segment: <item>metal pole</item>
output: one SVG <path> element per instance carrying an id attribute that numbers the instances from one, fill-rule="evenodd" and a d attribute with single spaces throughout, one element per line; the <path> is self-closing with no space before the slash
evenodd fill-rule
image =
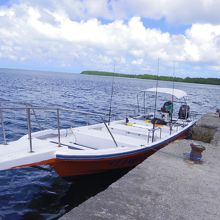
<path id="1" fill-rule="evenodd" d="M 31 119 L 30 108 L 26 108 L 27 114 L 28 129 L 28 136 L 30 147 L 30 153 L 33 153 L 34 152 L 32 148 L 32 136 L 31 132 L 32 134 L 31 129 L 32 131 L 31 124 Z"/>
<path id="2" fill-rule="evenodd" d="M 174 80 L 175 72 L 175 61 L 173 64 L 173 80 L 172 93 L 172 108 L 171 112 L 172 110 L 171 115 L 171 120 L 170 120 L 172 124 L 173 115 L 173 111 L 174 107 L 173 102 L 174 104 L 174 86 L 175 78 Z M 171 135 L 171 132 L 170 133 Z"/>
<path id="3" fill-rule="evenodd" d="M 4 143 L 6 146 L 7 144 L 6 136 L 4 123 L 3 118 L 3 113 L 1 109 L 0 111 L 1 123 L 3 135 Z"/>
<path id="4" fill-rule="evenodd" d="M 157 104 L 157 98 L 158 92 L 157 91 L 158 87 L 159 73 L 159 59 L 158 57 L 157 68 L 157 73 L 156 88 L 155 100 L 154 107 L 154 118 L 153 127 L 152 140 L 152 144 L 154 141 L 155 127 L 155 123 L 156 121 L 155 116 L 156 118 Z"/>
<path id="5" fill-rule="evenodd" d="M 111 94 L 110 101 L 109 112 L 109 116 L 108 125 L 110 125 L 111 119 L 112 105 L 113 98 L 114 88 L 114 82 L 115 68 L 115 63 L 114 65 L 114 73 L 112 79 Z"/>
<path id="6" fill-rule="evenodd" d="M 28 103 L 24 103 L 24 104 L 26 107 L 26 108 L 30 107 L 31 108 L 33 113 L 35 117 L 35 119 L 38 125 L 41 130 L 43 129 L 38 120 L 37 117 L 36 113 L 33 106 L 32 105 Z"/>
<path id="7" fill-rule="evenodd" d="M 112 138 L 116 146 L 117 148 L 118 146 L 118 145 L 115 139 L 110 130 L 108 126 L 105 122 L 103 122 L 108 131 Z"/>
<path id="8" fill-rule="evenodd" d="M 138 110 L 138 114 L 140 114 L 139 99 L 139 94 L 137 94 L 137 100 Z"/>
<path id="9" fill-rule="evenodd" d="M 58 136 L 58 147 L 61 147 L 61 143 L 60 132 L 60 113 L 58 108 L 57 111 L 57 122 Z"/>

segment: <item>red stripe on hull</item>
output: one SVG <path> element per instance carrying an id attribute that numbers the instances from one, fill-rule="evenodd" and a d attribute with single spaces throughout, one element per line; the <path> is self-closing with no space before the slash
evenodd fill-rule
<path id="1" fill-rule="evenodd" d="M 134 155 L 128 156 L 123 156 L 115 158 L 102 159 L 86 160 L 65 160 L 57 159 L 57 161 L 54 165 L 54 168 L 59 175 L 62 176 L 75 176 L 89 174 L 99 173 L 108 171 L 118 169 L 136 166 L 137 165 L 143 161 L 149 156 L 155 152 L 153 151 L 148 151 L 147 153 L 145 152 L 141 154 Z"/>
<path id="2" fill-rule="evenodd" d="M 47 164 L 52 166 L 54 166 L 52 165 L 56 163 L 56 159 L 54 158 L 55 159 L 51 159 L 38 162 L 29 164 L 21 165 L 22 166 L 12 167 L 13 168 L 23 168 L 33 166 L 43 165 Z"/>
<path id="3" fill-rule="evenodd" d="M 139 153 L 130 154 L 130 155 L 121 156 L 114 158 L 101 159 L 87 160 L 74 160 L 56 159 L 56 163 L 52 165 L 56 171 L 59 175 L 65 177 L 72 176 L 76 176 L 90 174 L 100 173 L 118 169 L 133 167 L 139 164 L 158 150 L 162 148 L 174 140 L 172 139 L 152 149 L 146 149 L 146 150 Z M 176 139 L 180 139 L 184 138 L 188 136 L 188 131 L 187 131 L 175 138 Z"/>

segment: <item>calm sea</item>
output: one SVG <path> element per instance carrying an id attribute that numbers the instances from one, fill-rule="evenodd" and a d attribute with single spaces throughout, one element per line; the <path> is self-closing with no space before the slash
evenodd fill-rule
<path id="1" fill-rule="evenodd" d="M 56 219 L 72 208 L 104 189 L 110 184 L 118 178 L 121 174 L 84 178 L 72 181 L 67 181 L 61 178 L 53 171 L 45 171 L 32 168 L 27 168 L 18 170 L 0 171 L 0 219 Z M 112 77 L 103 77 L 64 73 L 48 73 L 25 71 L 0 71 L 0 104 L 3 106 L 9 105 L 16 106 L 10 102 L 24 102 L 39 106 L 59 106 L 97 113 L 101 113 L 107 117 L 109 110 L 109 104 L 111 93 Z M 112 112 L 116 117 L 123 118 L 127 115 L 133 114 L 136 107 L 136 95 L 140 90 L 156 86 L 155 81 L 147 80 L 120 78 L 114 78 L 114 91 L 112 105 Z M 219 107 L 220 86 L 180 83 L 175 83 L 175 88 L 185 90 L 188 94 L 188 102 L 192 110 L 199 112 L 201 114 L 211 111 L 215 111 Z M 8 140 L 15 140 L 27 133 L 27 128 L 25 118 L 25 113 L 21 111 L 4 112 L 7 137 Z M 44 129 L 56 126 L 55 114 L 48 112 L 36 112 L 38 120 L 33 117 L 33 131 L 39 130 L 38 122 Z M 87 117 L 83 115 L 69 115 L 66 113 L 61 113 L 61 127 L 65 127 L 82 125 L 86 123 Z M 172 82 L 159 82 L 159 86 L 172 88 Z M 153 95 L 146 100 L 149 105 L 154 103 Z M 159 102 L 161 105 L 165 97 L 159 97 Z M 0 143 L 2 140 L 1 126 L 0 128 Z M 96 119 L 92 118 L 89 123 L 94 123 Z"/>

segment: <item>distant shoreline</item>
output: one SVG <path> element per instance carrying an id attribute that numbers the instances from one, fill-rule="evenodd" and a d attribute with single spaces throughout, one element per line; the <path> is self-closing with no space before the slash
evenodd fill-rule
<path id="1" fill-rule="evenodd" d="M 220 78 L 197 78 L 185 77 L 187 78 L 173 77 L 175 78 L 168 76 L 158 76 L 158 80 L 164 81 L 168 81 L 183 82 L 190 83 L 207 84 L 216 85 L 220 85 Z M 105 76 L 109 76 L 121 77 L 130 78 L 147 79 L 156 80 L 157 78 L 157 76 L 156 75 L 144 74 L 143 75 L 125 74 L 109 72 L 95 71 L 83 71 L 79 74 L 90 75 Z"/>
<path id="2" fill-rule="evenodd" d="M 215 85 L 220 85 L 220 78 L 198 78 L 200 77 L 194 78 L 188 77 L 184 78 L 178 77 L 162 76 L 158 76 L 158 80 L 165 81 L 170 81 L 190 83 L 204 84 Z M 132 74 L 126 74 L 109 72 L 99 71 L 93 71 L 87 70 L 89 71 L 83 71 L 79 74 L 88 75 L 107 76 L 111 76 L 120 77 L 129 78 L 146 79 L 155 80 L 157 79 L 157 75 L 143 74 L 136 75 Z M 45 73 L 63 73 L 72 74 L 74 73 L 72 72 L 66 72 L 43 70 L 35 70 L 25 69 L 5 68 L 0 68 L 0 73 L 27 73 L 31 72 L 40 73 L 38 72 Z M 78 74 L 79 73 L 75 73 L 73 74 Z"/>

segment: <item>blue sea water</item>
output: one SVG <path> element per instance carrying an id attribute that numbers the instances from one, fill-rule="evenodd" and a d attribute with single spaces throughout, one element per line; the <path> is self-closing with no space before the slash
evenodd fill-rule
<path id="1" fill-rule="evenodd" d="M 108 186 L 114 180 L 113 176 L 106 185 L 100 178 L 90 179 L 83 180 L 70 182 L 61 178 L 53 171 L 44 171 L 30 168 L 16 170 L 0 171 L 0 219 L 56 219 L 91 196 Z M 3 107 L 7 105 L 16 106 L 8 102 L 23 102 L 30 103 L 37 106 L 59 106 L 97 113 L 108 116 L 112 83 L 113 77 L 90 76 L 66 73 L 57 73 L 25 71 L 24 72 L 15 70 L 7 71 L 0 71 L 0 103 Z M 112 114 L 120 118 L 124 118 L 127 114 L 133 114 L 136 107 L 136 96 L 139 91 L 147 88 L 154 87 L 156 83 L 152 80 L 148 80 L 121 78 L 114 78 L 114 90 L 112 106 Z M 175 83 L 175 88 L 182 89 L 188 93 L 188 102 L 192 110 L 196 111 L 201 114 L 211 111 L 213 112 L 219 106 L 220 86 L 180 83 Z M 27 128 L 24 111 L 12 111 L 4 112 L 7 137 L 9 141 L 15 140 L 27 133 Z M 86 124 L 87 118 L 85 115 L 80 115 L 61 113 L 61 127 L 76 126 Z M 55 114 L 50 112 L 46 112 L 38 111 L 37 115 L 43 128 L 50 128 L 56 126 Z M 159 82 L 159 86 L 166 87 L 173 87 L 172 82 Z M 33 118 L 33 131 L 39 130 L 38 123 Z M 153 94 L 146 102 L 153 105 Z M 3 140 L 0 126 L 0 142 L 4 141 Z M 159 97 L 159 103 L 163 101 L 163 97 Z M 97 118 L 92 118 L 91 123 L 94 123 Z"/>

